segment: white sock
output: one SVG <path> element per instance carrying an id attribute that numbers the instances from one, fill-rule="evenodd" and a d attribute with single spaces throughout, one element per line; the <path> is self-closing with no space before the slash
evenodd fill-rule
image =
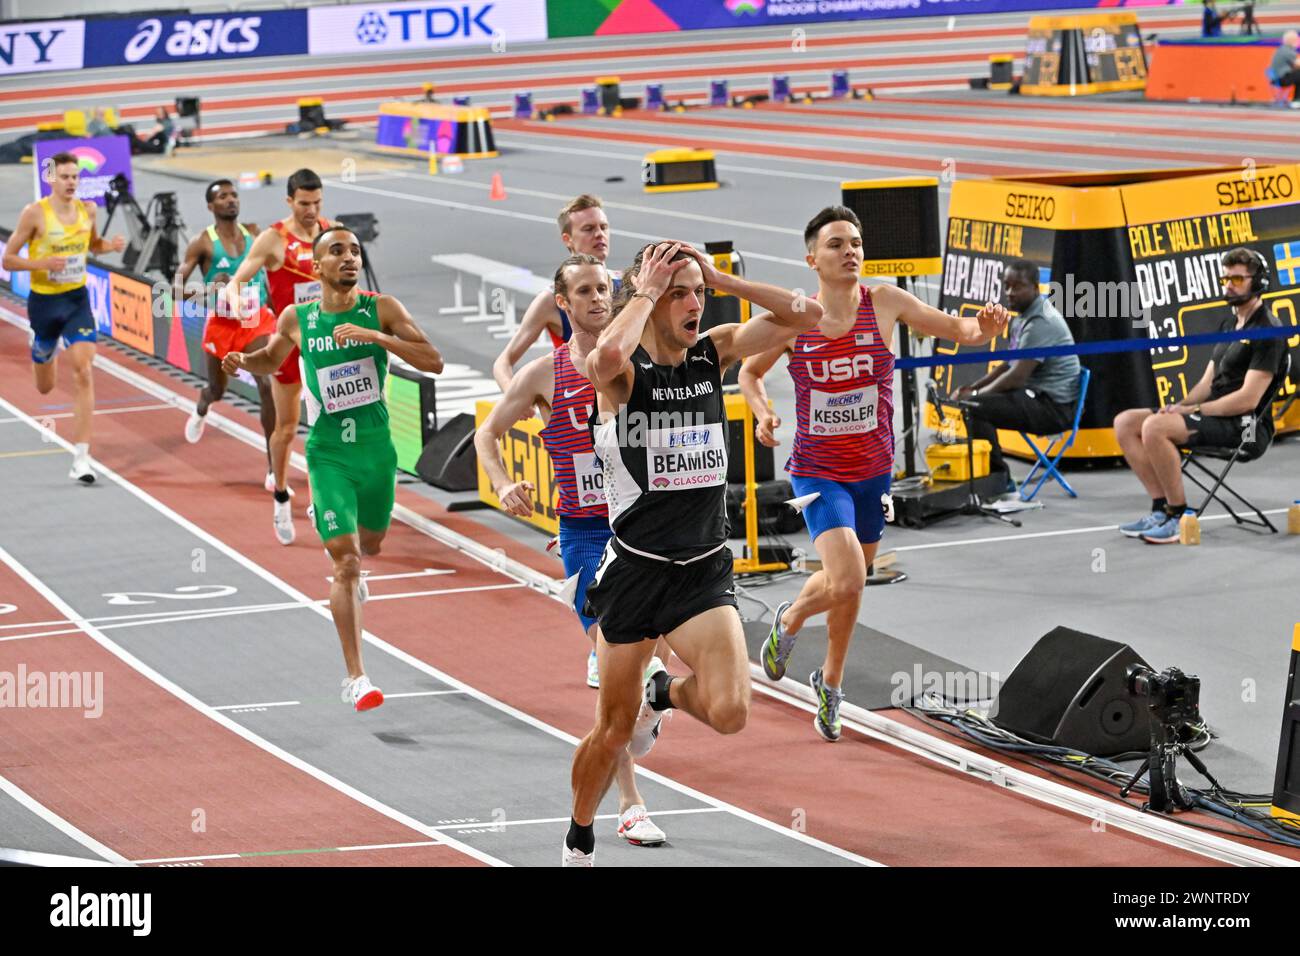
<path id="1" fill-rule="evenodd" d="M 89 443 L 85 442 L 75 444 L 75 458 L 79 461 L 83 461 L 88 457 L 89 449 Z"/>

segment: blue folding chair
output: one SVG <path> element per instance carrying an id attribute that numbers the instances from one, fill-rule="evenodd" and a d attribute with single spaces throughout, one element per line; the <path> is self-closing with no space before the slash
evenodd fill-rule
<path id="1" fill-rule="evenodd" d="M 1075 491 L 1059 472 L 1058 465 L 1063 455 L 1072 445 L 1079 431 L 1082 412 L 1084 408 L 1091 374 L 1089 368 L 1083 367 L 1080 375 L 1078 399 L 1071 430 L 1065 434 L 1050 436 L 1045 448 L 1040 449 L 1026 432 L 1020 432 L 1021 437 L 1035 453 L 1037 460 L 1021 485 L 1020 498 L 1024 501 L 1032 501 L 1048 478 L 1054 478 L 1071 497 L 1079 497 Z M 1042 468 L 1042 472 L 1033 488 L 1026 493 L 1034 477 Z M 1058 441 L 1062 442 L 1052 458 L 1053 447 Z"/>
<path id="2" fill-rule="evenodd" d="M 1292 100 L 1292 87 L 1284 87 L 1279 84 L 1279 79 L 1271 67 L 1265 68 L 1265 75 L 1269 85 L 1272 98 L 1273 106 L 1289 107 Z"/>

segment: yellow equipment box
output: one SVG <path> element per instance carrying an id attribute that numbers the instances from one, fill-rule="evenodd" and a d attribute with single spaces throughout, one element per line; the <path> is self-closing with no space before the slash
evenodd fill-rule
<path id="1" fill-rule="evenodd" d="M 932 443 L 927 446 L 925 452 L 927 466 L 933 479 L 939 481 L 970 481 L 969 467 L 971 459 L 966 442 L 952 444 Z M 983 439 L 975 439 L 973 451 L 974 478 L 981 478 L 989 475 L 989 460 L 991 449 L 991 442 Z"/>

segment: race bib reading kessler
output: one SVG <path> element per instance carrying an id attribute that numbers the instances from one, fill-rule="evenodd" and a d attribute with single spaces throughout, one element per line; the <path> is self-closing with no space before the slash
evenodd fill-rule
<path id="1" fill-rule="evenodd" d="M 721 422 L 701 426 L 663 429 L 652 429 L 647 432 L 647 485 L 649 491 L 674 491 L 722 485 L 727 481 L 727 453 L 724 430 Z"/>
<path id="2" fill-rule="evenodd" d="M 66 256 L 63 268 L 56 270 L 50 270 L 48 274 L 50 283 L 61 284 L 80 282 L 86 275 L 86 257 L 84 253 Z"/>
<path id="3" fill-rule="evenodd" d="M 811 389 L 809 397 L 809 431 L 816 436 L 830 436 L 867 433 L 877 429 L 877 410 L 878 386 L 871 385 L 858 389 L 830 394 Z"/>
<path id="4" fill-rule="evenodd" d="M 317 370 L 317 378 L 322 406 L 327 413 L 335 413 L 352 409 L 382 400 L 374 357 L 368 356 L 357 360 L 324 367 Z"/>
<path id="5" fill-rule="evenodd" d="M 597 456 L 593 453 L 579 453 L 572 456 L 578 501 L 581 506 L 586 507 L 606 503 L 603 471 L 597 463 Z"/>
<path id="6" fill-rule="evenodd" d="M 299 304 L 321 298 L 322 294 L 322 286 L 320 281 L 295 282 L 294 289 L 294 300 L 295 304 Z"/>

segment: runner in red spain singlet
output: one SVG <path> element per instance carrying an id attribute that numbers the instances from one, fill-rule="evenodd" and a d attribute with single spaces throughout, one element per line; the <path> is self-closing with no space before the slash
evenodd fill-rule
<path id="1" fill-rule="evenodd" d="M 227 293 L 232 305 L 238 306 L 241 286 L 265 268 L 271 310 L 278 316 L 289 306 L 301 304 L 321 297 L 321 283 L 312 271 L 312 245 L 321 232 L 333 225 L 321 216 L 322 181 L 311 169 L 299 169 L 287 180 L 287 199 L 292 216 L 279 221 L 260 233 L 227 287 Z M 277 540 L 286 545 L 294 543 L 295 534 L 287 475 L 289 457 L 300 417 L 302 388 L 299 351 L 295 348 L 275 373 L 272 385 L 276 422 L 270 442 L 271 473 L 267 475 L 265 487 L 274 494 L 273 524 Z"/>

